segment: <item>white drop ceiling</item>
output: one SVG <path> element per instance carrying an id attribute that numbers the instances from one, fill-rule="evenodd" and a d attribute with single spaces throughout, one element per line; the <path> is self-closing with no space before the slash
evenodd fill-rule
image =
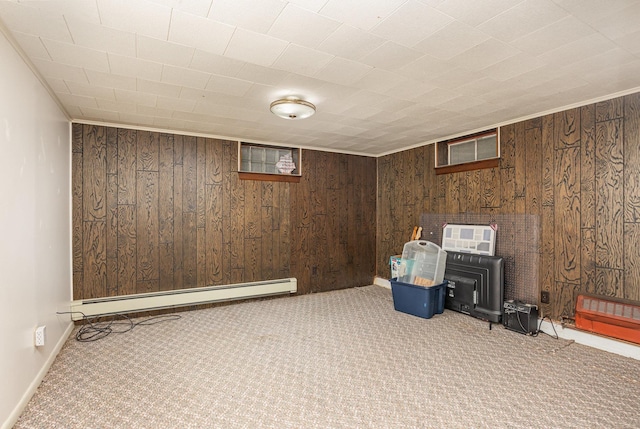
<path id="1" fill-rule="evenodd" d="M 239 0 L 56 0 L 48 1 L 0 1 L 0 22 L 73 120 L 163 130 L 375 156 L 617 94 L 628 93 L 640 88 L 640 1 L 628 0 Z M 309 119 L 296 121 L 282 120 L 269 112 L 269 103 L 284 96 L 298 96 L 317 105 L 317 113 Z"/>

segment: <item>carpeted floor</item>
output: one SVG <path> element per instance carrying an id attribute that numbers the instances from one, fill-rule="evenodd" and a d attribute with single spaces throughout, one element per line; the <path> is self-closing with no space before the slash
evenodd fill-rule
<path id="1" fill-rule="evenodd" d="M 498 325 L 489 331 L 487 323 L 449 310 L 428 320 L 394 311 L 390 289 L 372 286 L 331 292 L 246 303 L 184 313 L 181 319 L 149 326 L 138 326 L 129 333 L 109 336 L 93 343 L 67 342 L 15 428 L 492 428 L 640 428 L 640 362 L 545 335 L 530 337 L 511 332 Z"/>

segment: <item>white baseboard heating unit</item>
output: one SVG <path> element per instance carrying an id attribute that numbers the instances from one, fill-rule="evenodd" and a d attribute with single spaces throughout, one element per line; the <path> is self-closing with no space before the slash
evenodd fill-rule
<path id="1" fill-rule="evenodd" d="M 235 284 L 220 286 L 215 286 L 137 294 L 71 301 L 72 320 L 81 320 L 84 315 L 88 317 L 103 316 L 119 313 L 131 313 L 169 308 L 217 302 L 295 293 L 297 292 L 297 278 L 292 278 Z"/>

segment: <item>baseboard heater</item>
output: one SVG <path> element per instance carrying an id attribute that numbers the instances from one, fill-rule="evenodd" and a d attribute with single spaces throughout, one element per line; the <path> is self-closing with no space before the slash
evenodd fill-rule
<path id="1" fill-rule="evenodd" d="M 131 313 L 217 302 L 295 293 L 297 292 L 297 278 L 292 278 L 274 280 L 185 289 L 90 299 L 71 301 L 72 320 L 80 320 L 85 316 L 90 317 L 110 315 L 120 313 Z"/>
<path id="2" fill-rule="evenodd" d="M 635 301 L 596 295 L 578 295 L 577 299 L 575 320 L 576 324 L 576 328 L 640 344 L 640 303 Z"/>

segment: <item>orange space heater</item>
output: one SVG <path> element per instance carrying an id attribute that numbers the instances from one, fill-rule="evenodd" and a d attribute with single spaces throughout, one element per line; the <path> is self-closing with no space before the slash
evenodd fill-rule
<path id="1" fill-rule="evenodd" d="M 640 303 L 623 299 L 594 295 L 584 295 L 580 294 L 577 298 L 575 319 L 576 327 L 580 329 L 640 344 Z"/>

